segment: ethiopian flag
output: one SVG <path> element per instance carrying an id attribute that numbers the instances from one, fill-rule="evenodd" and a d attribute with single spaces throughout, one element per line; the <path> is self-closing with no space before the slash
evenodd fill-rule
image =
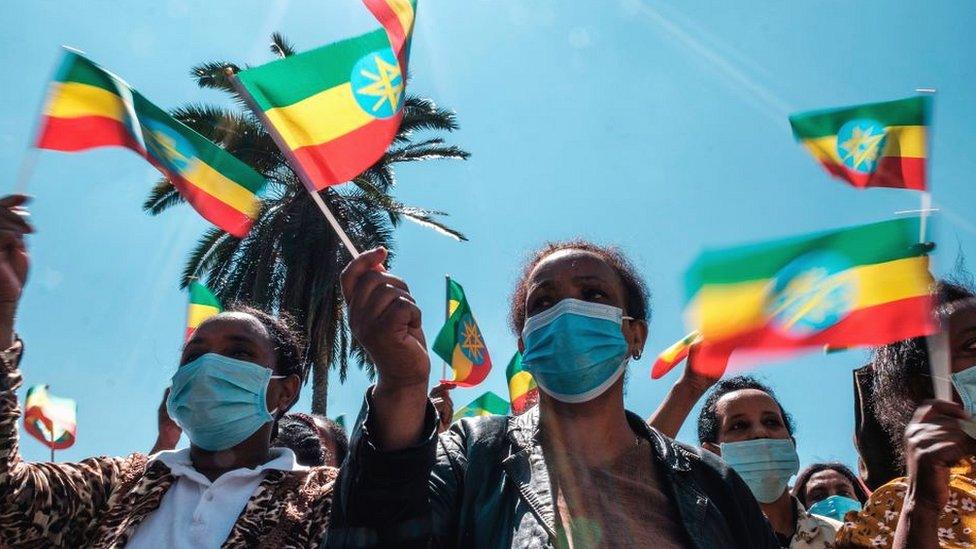
<path id="1" fill-rule="evenodd" d="M 54 450 L 66 449 L 74 444 L 76 436 L 76 418 L 77 406 L 74 400 L 53 396 L 48 392 L 48 385 L 35 385 L 28 390 L 25 402 L 24 424 L 26 431 L 46 446 Z"/>
<path id="2" fill-rule="evenodd" d="M 724 361 L 733 350 L 778 350 L 827 345 L 836 346 L 880 345 L 933 332 L 930 290 L 933 280 L 928 270 L 928 259 L 917 240 L 919 219 L 903 218 L 883 222 L 727 249 L 703 252 L 686 274 L 687 317 L 691 326 L 700 333 L 704 342 L 698 356 L 702 373 L 720 374 L 709 369 L 724 366 Z"/>
<path id="3" fill-rule="evenodd" d="M 660 353 L 655 362 L 652 368 L 651 375 L 651 379 L 658 379 L 662 377 L 688 357 L 692 346 L 702 341 L 701 335 L 697 331 L 689 334 Z"/>
<path id="4" fill-rule="evenodd" d="M 257 195 L 266 182 L 262 176 L 219 146 L 192 130 L 146 99 L 118 77 L 75 52 L 66 49 L 62 63 L 50 88 L 37 141 L 37 148 L 72 152 L 107 146 L 126 147 L 141 155 L 160 171 L 204 218 L 229 233 L 240 238 L 246 235 L 260 211 L 261 203 Z"/>
<path id="5" fill-rule="evenodd" d="M 491 368 L 491 360 L 478 326 L 473 316 L 462 287 L 455 281 L 448 279 L 448 320 L 438 334 L 433 345 L 434 352 L 450 365 L 454 373 L 453 380 L 447 380 L 461 387 L 470 387 L 478 384 L 486 378 Z"/>
<path id="6" fill-rule="evenodd" d="M 238 73 L 237 78 L 258 111 L 270 126 L 269 130 L 278 135 L 279 145 L 295 164 L 294 168 L 302 170 L 316 190 L 348 181 L 359 175 L 380 159 L 394 139 L 401 120 L 405 80 L 385 29 L 379 29 L 373 32 L 288 57 Z"/>
<path id="7" fill-rule="evenodd" d="M 505 399 L 490 391 L 487 391 L 467 405 L 455 413 L 452 419 L 454 422 L 465 417 L 472 417 L 492 415 L 507 415 L 509 412 L 509 404 Z"/>
<path id="8" fill-rule="evenodd" d="M 522 353 L 517 351 L 506 368 L 506 375 L 508 382 L 511 404 L 513 413 L 517 415 L 522 413 L 538 402 L 538 390 L 537 385 L 532 375 L 522 367 Z"/>
<path id="9" fill-rule="evenodd" d="M 204 285 L 196 281 L 191 281 L 189 285 L 189 302 L 187 316 L 187 326 L 185 332 L 185 341 L 189 341 L 190 338 L 199 325 L 207 319 L 219 313 L 223 310 L 220 302 L 212 292 Z"/>
<path id="10" fill-rule="evenodd" d="M 886 187 L 926 191 L 927 130 L 931 105 L 931 96 L 919 96 L 906 99 L 802 113 L 789 116 L 794 135 L 824 167 L 831 175 L 844 180 L 857 188 L 874 187 Z"/>

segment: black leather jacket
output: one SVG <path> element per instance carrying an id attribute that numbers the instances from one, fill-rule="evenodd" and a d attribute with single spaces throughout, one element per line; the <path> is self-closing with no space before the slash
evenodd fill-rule
<path id="1" fill-rule="evenodd" d="M 552 547 L 556 538 L 554 510 L 547 469 L 539 440 L 537 408 L 517 417 L 493 416 L 462 419 L 439 437 L 436 433 L 436 413 L 429 403 L 425 428 L 429 435 L 421 445 L 395 452 L 381 452 L 371 444 L 369 436 L 369 394 L 351 441 L 352 452 L 342 467 L 326 547 L 454 547 L 469 548 Z M 747 486 L 728 466 L 708 452 L 672 440 L 647 425 L 639 416 L 628 412 L 630 426 L 638 435 L 650 441 L 663 489 L 675 506 L 687 533 L 686 546 L 704 549 L 727 548 L 759 549 L 779 547 L 776 538 Z"/>

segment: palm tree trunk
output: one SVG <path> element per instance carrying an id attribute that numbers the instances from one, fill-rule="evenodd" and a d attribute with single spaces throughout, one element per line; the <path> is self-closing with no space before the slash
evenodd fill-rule
<path id="1" fill-rule="evenodd" d="M 327 416 L 327 405 L 329 365 L 317 360 L 313 363 L 312 396 L 311 413 Z"/>

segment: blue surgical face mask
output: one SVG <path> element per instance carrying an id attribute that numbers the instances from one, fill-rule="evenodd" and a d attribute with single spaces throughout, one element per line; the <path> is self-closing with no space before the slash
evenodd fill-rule
<path id="1" fill-rule="evenodd" d="M 839 521 L 843 521 L 846 514 L 851 511 L 860 511 L 862 506 L 859 501 L 840 495 L 834 495 L 813 504 L 808 510 L 810 513 L 835 519 Z"/>
<path id="2" fill-rule="evenodd" d="M 785 491 L 791 477 L 799 471 L 799 460 L 792 439 L 755 439 L 745 441 L 720 444 L 721 457 L 743 479 L 759 502 L 768 504 L 777 500 Z"/>
<path id="3" fill-rule="evenodd" d="M 951 375 L 951 381 L 956 391 L 959 395 L 960 399 L 965 411 L 972 415 L 976 415 L 976 365 Z"/>
<path id="4" fill-rule="evenodd" d="M 532 374 L 540 389 L 557 400 L 568 403 L 579 403 L 591 400 L 603 393 L 617 381 L 625 370 L 628 362 L 628 346 L 621 329 L 623 317 L 621 308 L 573 299 L 564 299 L 552 307 L 527 319 L 522 334 L 524 346 L 523 368 Z"/>
<path id="5" fill-rule="evenodd" d="M 208 353 L 179 368 L 173 376 L 167 403 L 168 413 L 185 432 L 193 445 L 208 451 L 216 451 L 228 449 L 240 443 L 256 432 L 260 427 L 274 419 L 266 404 L 266 394 L 270 379 L 287 376 L 272 376 L 272 370 L 250 362 L 233 359 L 214 353 Z"/>

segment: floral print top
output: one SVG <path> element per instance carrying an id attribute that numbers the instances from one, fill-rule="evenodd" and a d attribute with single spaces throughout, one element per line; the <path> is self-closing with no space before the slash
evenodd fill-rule
<path id="1" fill-rule="evenodd" d="M 908 485 L 905 477 L 896 479 L 881 487 L 872 494 L 862 511 L 848 513 L 837 538 L 837 547 L 891 547 Z M 976 456 L 969 456 L 951 469 L 949 485 L 950 497 L 939 519 L 938 535 L 941 548 L 950 549 L 976 548 L 976 462 Z"/>

